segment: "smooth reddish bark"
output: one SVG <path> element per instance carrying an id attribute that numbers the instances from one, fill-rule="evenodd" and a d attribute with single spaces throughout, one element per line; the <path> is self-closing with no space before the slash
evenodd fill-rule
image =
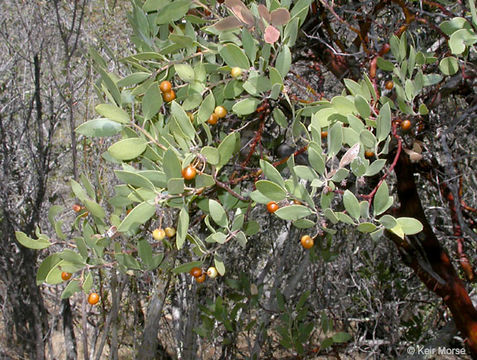
<path id="1" fill-rule="evenodd" d="M 409 236 L 404 240 L 390 233 L 387 234 L 397 245 L 405 263 L 411 267 L 428 288 L 442 298 L 444 302 L 451 312 L 457 328 L 465 339 L 473 358 L 477 358 L 477 311 L 473 305 L 464 283 L 456 271 L 446 250 L 441 246 L 426 217 L 419 196 L 414 178 L 414 166 L 406 154 L 402 152 L 396 165 L 395 170 L 397 178 L 397 190 L 401 205 L 397 215 L 417 218 L 423 225 L 423 231 L 418 234 Z"/>

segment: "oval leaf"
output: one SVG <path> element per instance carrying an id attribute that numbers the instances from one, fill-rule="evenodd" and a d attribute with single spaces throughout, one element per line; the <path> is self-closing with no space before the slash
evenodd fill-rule
<path id="1" fill-rule="evenodd" d="M 258 191 L 266 197 L 270 199 L 275 201 L 279 201 L 283 200 L 286 196 L 286 191 L 280 186 L 270 181 L 266 180 L 260 180 L 255 183 L 255 184 Z"/>
<path id="2" fill-rule="evenodd" d="M 128 138 L 119 141 L 109 147 L 108 150 L 109 154 L 116 159 L 121 160 L 130 160 L 135 158 L 144 152 L 147 146 L 147 141 L 142 138 Z"/>
<path id="3" fill-rule="evenodd" d="M 278 209 L 274 214 L 278 216 L 280 218 L 284 220 L 290 220 L 295 221 L 302 218 L 309 216 L 312 212 L 309 208 L 302 205 L 290 205 Z"/>
<path id="4" fill-rule="evenodd" d="M 96 119 L 88 121 L 82 124 L 75 129 L 76 132 L 85 136 L 90 137 L 106 137 L 115 135 L 122 130 L 122 125 L 117 122 L 111 120 L 106 118 L 102 118 L 100 119 Z"/>
<path id="5" fill-rule="evenodd" d="M 221 48 L 219 52 L 222 57 L 227 65 L 231 67 L 239 67 L 247 70 L 250 66 L 249 60 L 242 50 L 235 44 L 228 44 Z"/>
<path id="6" fill-rule="evenodd" d="M 142 202 L 135 207 L 124 219 L 118 227 L 117 232 L 127 232 L 135 229 L 141 225 L 145 223 L 154 215 L 155 211 L 155 206 L 147 202 Z"/>

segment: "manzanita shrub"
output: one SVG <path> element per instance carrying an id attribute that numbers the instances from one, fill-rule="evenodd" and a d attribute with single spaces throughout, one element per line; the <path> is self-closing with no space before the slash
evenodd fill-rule
<path id="1" fill-rule="evenodd" d="M 104 266 L 134 275 L 134 271 L 152 271 L 158 268 L 177 274 L 203 264 L 214 264 L 221 276 L 226 274 L 227 262 L 222 258 L 223 249 L 235 243 L 245 248 L 249 236 L 261 231 L 257 222 L 249 217 L 250 209 L 275 201 L 280 207 L 273 215 L 314 236 L 335 234 L 334 225 L 344 223 L 376 240 L 387 230 L 401 237 L 422 231 L 422 224 L 414 218 L 394 218 L 389 211 L 395 202 L 388 177 L 401 150 L 419 159 L 419 145 L 408 149 L 402 140 L 405 135 L 398 125 L 402 118 L 418 119 L 429 112 L 421 97 L 426 88 L 442 81 L 443 75 L 428 71 L 439 68 L 444 76 L 454 75 L 477 38 L 467 20 L 459 17 L 440 25 L 449 38 L 449 47 L 453 56 L 441 59 L 414 47 L 406 34 L 389 39 L 390 52 L 376 58 L 375 65 L 394 81 L 393 97 L 383 94 L 373 68 L 358 81 L 344 79 L 346 88 L 341 95 L 311 103 L 292 101 L 284 82 L 292 64 L 292 49 L 312 0 L 270 0 L 263 6 L 251 1 L 247 6 L 239 0 L 227 0 L 217 7 L 213 0 L 207 5 L 198 1 L 135 0 L 129 19 L 133 27 L 134 53 L 121 60 L 123 76 L 108 72 L 106 61 L 92 48 L 91 55 L 100 78 L 96 84 L 97 95 L 104 101 L 95 108 L 99 116 L 80 125 L 76 133 L 93 138 L 109 138 L 114 142 L 102 156 L 112 167 L 118 182 L 111 196 L 104 188 L 94 188 L 85 174 L 79 182 L 71 181 L 72 192 L 82 207 L 73 225 L 75 236 L 71 238 L 62 233 L 62 223 L 55 219 L 62 207 L 52 206 L 48 217 L 56 232 L 56 241 L 39 231 L 35 240 L 18 231 L 17 238 L 22 245 L 34 249 L 45 249 L 53 244 L 63 246 L 62 250 L 46 257 L 38 270 L 37 283 L 60 284 L 63 270 L 75 274 L 63 291 L 62 299 L 81 291 L 88 293 L 93 286 L 96 270 Z M 264 132 L 284 135 L 307 160 L 295 164 L 295 155 L 277 160 L 260 142 Z M 158 224 L 177 228 L 176 235 L 157 247 L 150 233 Z M 169 79 L 177 97 L 165 104 L 158 84 Z M 228 115 L 213 126 L 207 121 L 218 105 L 225 107 Z M 292 347 L 294 341 L 287 329 L 290 318 L 282 315 L 283 346 Z M 198 172 L 193 180 L 184 180 L 181 170 L 190 165 Z M 191 228 L 199 222 L 205 223 L 206 233 L 198 233 Z M 230 73 L 232 68 L 242 68 L 242 75 L 234 79 Z M 305 336 L 299 342 L 305 341 L 314 326 L 305 323 Z M 178 257 L 190 259 L 187 263 L 177 264 Z M 253 136 L 245 140 L 243 134 L 252 132 Z"/>

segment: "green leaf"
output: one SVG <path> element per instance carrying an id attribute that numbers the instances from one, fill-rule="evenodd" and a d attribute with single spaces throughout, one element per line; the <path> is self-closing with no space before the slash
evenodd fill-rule
<path id="1" fill-rule="evenodd" d="M 318 174 L 323 175 L 325 170 L 325 162 L 323 158 L 317 151 L 312 148 L 308 150 L 308 157 L 310 164 L 313 168 L 314 170 L 318 172 Z"/>
<path id="2" fill-rule="evenodd" d="M 390 231 L 401 238 L 402 239 L 404 239 L 404 235 L 405 235 L 401 227 L 397 222 L 395 226 L 396 227 L 394 227 L 388 230 Z M 372 233 L 371 235 L 373 235 Z"/>
<path id="3" fill-rule="evenodd" d="M 66 249 L 59 253 L 58 252 L 58 256 L 63 260 L 65 260 L 72 263 L 73 264 L 77 265 L 81 265 L 81 266 L 85 264 L 83 257 L 79 254 L 72 250 Z"/>
<path id="4" fill-rule="evenodd" d="M 224 263 L 221 256 L 219 254 L 215 254 L 214 257 L 214 264 L 219 274 L 222 276 L 224 275 L 226 270 L 225 267 Z"/>
<path id="5" fill-rule="evenodd" d="M 387 210 L 392 204 L 392 197 L 389 196 L 389 193 L 388 186 L 385 180 L 383 182 L 378 189 L 376 193 L 373 201 L 374 213 L 375 216 L 380 214 Z"/>
<path id="6" fill-rule="evenodd" d="M 387 103 L 381 107 L 379 115 L 377 119 L 376 130 L 377 137 L 378 141 L 382 141 L 383 140 L 389 135 L 391 128 L 391 112 L 389 103 Z"/>
<path id="7" fill-rule="evenodd" d="M 147 142 L 145 139 L 138 137 L 140 138 L 129 138 L 121 140 L 115 143 L 108 148 L 108 153 L 113 157 L 118 160 L 130 160 L 135 158 L 142 154 L 145 150 L 147 146 Z"/>
<path id="8" fill-rule="evenodd" d="M 125 217 L 118 227 L 118 232 L 128 232 L 137 229 L 141 225 L 145 223 L 154 215 L 156 210 L 154 205 L 148 202 L 142 202 L 132 209 L 130 213 Z"/>
<path id="9" fill-rule="evenodd" d="M 151 74 L 146 72 L 135 72 L 123 78 L 116 83 L 118 87 L 129 87 L 133 85 L 137 84 L 147 79 L 151 76 Z"/>
<path id="10" fill-rule="evenodd" d="M 441 22 L 439 26 L 444 33 L 449 36 L 456 31 L 465 28 L 470 29 L 471 27 L 467 20 L 465 18 L 459 17 L 455 17 L 450 20 Z M 470 1 L 471 4 L 474 1 Z"/>
<path id="11" fill-rule="evenodd" d="M 271 200 L 278 201 L 279 201 L 283 200 L 286 196 L 286 191 L 280 186 L 270 181 L 266 180 L 260 180 L 255 183 L 256 187 L 259 192 Z"/>
<path id="12" fill-rule="evenodd" d="M 449 47 L 451 50 L 452 54 L 459 55 L 463 53 L 466 49 L 466 47 L 472 45 L 477 42 L 477 35 L 471 31 L 467 29 L 461 29 L 456 31 L 450 36 L 449 43 Z"/>
<path id="13" fill-rule="evenodd" d="M 308 216 L 312 214 L 312 212 L 309 208 L 302 205 L 290 205 L 279 208 L 274 214 L 276 215 L 280 218 L 284 220 L 290 220 L 294 221 Z"/>
<path id="14" fill-rule="evenodd" d="M 426 86 L 431 86 L 437 84 L 442 81 L 443 77 L 441 75 L 437 74 L 429 74 L 423 76 L 423 85 Z"/>
<path id="15" fill-rule="evenodd" d="M 277 124 L 283 128 L 287 128 L 288 124 L 287 120 L 283 112 L 277 107 L 275 107 L 272 114 L 273 114 L 273 118 Z"/>
<path id="16" fill-rule="evenodd" d="M 329 156 L 332 156 L 337 154 L 340 150 L 342 146 L 343 139 L 342 126 L 340 122 L 336 122 L 331 128 L 328 135 L 328 152 Z"/>
<path id="17" fill-rule="evenodd" d="M 82 287 L 82 288 L 85 293 L 89 293 L 91 291 L 93 284 L 93 278 L 90 272 L 88 272 L 83 282 Z"/>
<path id="18" fill-rule="evenodd" d="M 361 85 L 359 84 L 355 81 L 351 79 L 345 78 L 343 81 L 350 94 L 354 96 L 359 95 L 361 92 Z"/>
<path id="19" fill-rule="evenodd" d="M 19 243 L 25 247 L 32 249 L 38 250 L 46 248 L 50 246 L 51 244 L 47 238 L 41 237 L 37 240 L 35 240 L 29 237 L 24 233 L 20 231 L 16 231 L 15 234 L 16 238 Z"/>
<path id="20" fill-rule="evenodd" d="M 144 188 L 148 189 L 152 191 L 155 191 L 155 187 L 151 181 L 149 179 L 144 176 L 140 174 L 128 171 L 120 170 L 114 170 L 115 174 L 118 178 L 120 180 L 125 183 L 137 188 Z"/>
<path id="21" fill-rule="evenodd" d="M 443 74 L 448 76 L 456 74 L 459 70 L 458 60 L 454 57 L 446 57 L 441 60 L 439 66 L 440 69 Z"/>
<path id="22" fill-rule="evenodd" d="M 167 24 L 180 19 L 184 17 L 188 10 L 192 2 L 188 0 L 176 0 L 172 1 L 163 7 L 159 12 L 156 18 L 156 24 Z"/>
<path id="23" fill-rule="evenodd" d="M 217 165 L 219 162 L 220 158 L 220 154 L 217 148 L 216 148 L 209 146 L 204 146 L 201 150 L 201 154 L 205 157 L 207 162 L 213 165 Z"/>
<path id="24" fill-rule="evenodd" d="M 58 267 L 63 263 L 63 260 L 60 260 L 54 267 L 50 269 L 46 276 L 45 282 L 49 284 L 54 285 L 62 283 L 63 281 L 61 277 L 62 270 Z"/>
<path id="25" fill-rule="evenodd" d="M 61 299 L 66 299 L 73 295 L 74 294 L 81 291 L 80 281 L 75 279 L 69 281 L 67 285 L 63 291 L 61 295 Z"/>
<path id="26" fill-rule="evenodd" d="M 356 108 L 363 119 L 365 119 L 369 117 L 371 113 L 371 109 L 368 102 L 363 96 L 359 95 L 356 95 L 354 103 Z"/>
<path id="27" fill-rule="evenodd" d="M 335 212 L 336 217 L 337 215 L 338 220 L 346 224 L 350 224 L 353 225 L 355 224 L 352 218 L 345 213 L 343 212 Z"/>
<path id="28" fill-rule="evenodd" d="M 397 222 L 395 218 L 393 216 L 389 215 L 383 215 L 382 217 L 377 220 L 387 229 L 391 229 L 394 228 L 397 224 Z"/>
<path id="29" fill-rule="evenodd" d="M 252 221 L 248 221 L 245 226 L 245 233 L 247 236 L 251 236 L 257 234 L 260 230 L 260 226 L 257 221 L 251 220 Z"/>
<path id="30" fill-rule="evenodd" d="M 73 192 L 78 199 L 83 202 L 87 199 L 88 199 L 88 196 L 86 192 L 83 188 L 79 183 L 72 179 L 71 182 L 71 187 Z"/>
<path id="31" fill-rule="evenodd" d="M 421 103 L 419 106 L 419 114 L 421 115 L 425 115 L 429 114 L 429 111 L 427 107 L 424 103 Z"/>
<path id="32" fill-rule="evenodd" d="M 348 190 L 346 190 L 343 195 L 343 202 L 346 210 L 349 214 L 349 215 L 357 220 L 360 218 L 360 207 L 359 202 L 352 192 Z"/>
<path id="33" fill-rule="evenodd" d="M 88 137 L 106 137 L 115 135 L 121 131 L 123 127 L 117 122 L 110 120 L 106 118 L 102 118 L 100 119 L 96 119 L 88 121 L 82 124 L 75 129 L 75 132 Z"/>
<path id="34" fill-rule="evenodd" d="M 242 39 L 243 47 L 247 56 L 250 60 L 251 63 L 254 63 L 256 57 L 257 49 L 256 42 L 249 31 L 244 27 L 242 30 Z"/>
<path id="35" fill-rule="evenodd" d="M 381 70 L 388 71 L 393 71 L 394 67 L 393 63 L 390 61 L 386 60 L 381 57 L 378 57 L 377 60 L 377 65 Z"/>
<path id="36" fill-rule="evenodd" d="M 224 60 L 227 65 L 231 67 L 239 67 L 243 69 L 248 69 L 250 66 L 249 60 L 242 50 L 236 44 L 229 43 L 222 47 L 219 51 L 220 55 Z"/>
<path id="37" fill-rule="evenodd" d="M 266 161 L 261 159 L 260 162 L 260 166 L 263 171 L 265 175 L 268 179 L 282 187 L 285 187 L 285 183 L 280 173 L 273 165 Z"/>
<path id="38" fill-rule="evenodd" d="M 58 254 L 54 253 L 45 258 L 42 262 L 38 270 L 36 278 L 36 285 L 40 285 L 44 282 L 45 282 L 48 275 L 51 270 L 56 267 L 59 262 L 62 261 L 58 255 Z"/>
<path id="39" fill-rule="evenodd" d="M 312 181 L 318 178 L 317 174 L 315 173 L 311 167 L 307 166 L 297 165 L 298 166 L 294 166 L 293 170 L 295 174 L 299 177 L 308 181 Z"/>
<path id="40" fill-rule="evenodd" d="M 148 241 L 144 239 L 142 239 L 138 241 L 138 252 L 139 256 L 143 262 L 148 268 L 152 266 L 153 264 L 152 252 L 152 248 Z"/>
<path id="41" fill-rule="evenodd" d="M 184 110 L 176 101 L 172 101 L 171 106 L 171 112 L 173 116 L 176 120 L 184 134 L 190 139 L 194 138 L 195 134 L 195 130 L 187 114 Z"/>
<path id="42" fill-rule="evenodd" d="M 386 160 L 384 159 L 379 159 L 377 160 L 376 160 L 370 164 L 365 173 L 365 176 L 373 176 L 379 173 L 382 169 L 386 163 Z"/>
<path id="43" fill-rule="evenodd" d="M 206 241 L 211 242 L 215 242 L 220 244 L 224 244 L 225 243 L 227 239 L 227 235 L 221 232 L 216 232 L 212 234 L 206 239 Z"/>
<path id="44" fill-rule="evenodd" d="M 196 188 L 207 187 L 215 185 L 215 181 L 211 175 L 205 174 L 200 174 L 196 176 L 195 180 L 195 184 Z"/>
<path id="45" fill-rule="evenodd" d="M 224 138 L 217 148 L 220 155 L 220 161 L 217 165 L 217 167 L 221 167 L 228 163 L 236 149 L 237 145 L 240 141 L 240 134 L 237 132 L 232 132 Z"/>
<path id="46" fill-rule="evenodd" d="M 126 124 L 130 122 L 130 117 L 128 113 L 115 105 L 111 104 L 100 104 L 95 107 L 96 112 L 97 112 L 104 117 L 116 122 L 124 124 Z"/>
<path id="47" fill-rule="evenodd" d="M 189 226 L 189 215 L 186 208 L 182 208 L 179 214 L 178 222 L 177 227 L 176 241 L 176 245 L 177 249 L 181 249 L 183 247 Z"/>
<path id="48" fill-rule="evenodd" d="M 117 105 L 121 105 L 121 95 L 117 86 L 110 75 L 102 68 L 100 67 L 96 67 L 96 68 L 99 73 L 104 84 L 111 95 L 113 99 L 116 103 Z"/>
<path id="49" fill-rule="evenodd" d="M 142 101 L 142 107 L 143 113 L 145 120 L 148 120 L 155 116 L 159 111 L 163 103 L 162 95 L 158 86 L 157 82 L 154 82 L 148 89 L 145 94 Z"/>
<path id="50" fill-rule="evenodd" d="M 238 115 L 241 116 L 248 115 L 254 112 L 256 112 L 255 111 L 257 107 L 261 102 L 259 99 L 250 97 L 245 99 L 244 99 L 236 103 L 232 106 L 232 111 Z"/>
<path id="51" fill-rule="evenodd" d="M 375 146 L 377 141 L 375 137 L 369 130 L 365 129 L 363 129 L 360 133 L 360 139 L 361 143 L 366 147 L 364 148 L 374 149 Z"/>
<path id="52" fill-rule="evenodd" d="M 416 93 L 413 81 L 409 80 L 411 79 L 406 79 L 405 84 L 405 90 L 406 98 L 410 101 L 412 102 L 413 101 L 416 94 Z M 388 102 L 387 104 L 389 104 Z"/>
<path id="53" fill-rule="evenodd" d="M 167 183 L 167 189 L 169 194 L 173 195 L 180 194 L 184 192 L 184 186 L 185 186 L 183 178 L 170 178 Z"/>
<path id="54" fill-rule="evenodd" d="M 405 217 L 401 217 L 396 219 L 397 222 L 400 226 L 405 235 L 411 235 L 416 234 L 422 231 L 423 230 L 423 226 L 419 220 L 413 218 Z"/>
<path id="55" fill-rule="evenodd" d="M 226 213 L 221 204 L 216 201 L 217 200 L 209 199 L 209 211 L 212 218 L 216 224 L 222 227 L 227 227 L 228 225 L 228 219 Z"/>
<path id="56" fill-rule="evenodd" d="M 182 177 L 182 167 L 180 162 L 175 152 L 170 148 L 165 152 L 163 159 L 162 165 L 167 178 L 167 179 L 174 178 L 178 178 Z"/>
<path id="57" fill-rule="evenodd" d="M 186 273 L 190 272 L 191 269 L 195 267 L 201 267 L 203 263 L 202 261 L 194 261 L 188 263 L 182 264 L 178 266 L 171 270 L 175 274 L 183 273 Z"/>
<path id="58" fill-rule="evenodd" d="M 106 215 L 104 210 L 99 204 L 92 200 L 88 199 L 87 198 L 84 202 L 85 205 L 88 211 L 93 215 L 103 220 Z"/>
<path id="59" fill-rule="evenodd" d="M 365 223 L 360 223 L 357 228 L 358 231 L 365 233 L 369 233 L 375 231 L 377 227 L 373 224 L 368 222 L 363 222 Z"/>
<path id="60" fill-rule="evenodd" d="M 179 77 L 185 82 L 191 82 L 195 79 L 195 74 L 194 70 L 191 65 L 190 65 L 186 63 L 184 64 L 178 64 L 174 65 L 174 68 Z"/>
<path id="61" fill-rule="evenodd" d="M 347 342 L 352 339 L 352 336 L 349 334 L 345 332 L 337 332 L 339 333 L 335 333 L 332 337 L 334 343 L 343 343 Z"/>
<path id="62" fill-rule="evenodd" d="M 293 221 L 293 226 L 294 226 L 301 229 L 305 229 L 314 227 L 317 224 L 313 221 L 308 219 L 299 219 L 295 221 Z"/>
<path id="63" fill-rule="evenodd" d="M 278 55 L 276 61 L 275 67 L 280 73 L 283 79 L 284 78 L 285 78 L 288 73 L 290 69 L 292 59 L 291 58 L 291 53 L 289 48 L 287 45 L 283 45 L 282 49 Z"/>
<path id="64" fill-rule="evenodd" d="M 206 122 L 214 110 L 215 106 L 215 99 L 213 93 L 211 92 L 210 94 L 206 96 L 199 108 L 198 115 L 198 120 L 201 124 L 202 123 Z"/>

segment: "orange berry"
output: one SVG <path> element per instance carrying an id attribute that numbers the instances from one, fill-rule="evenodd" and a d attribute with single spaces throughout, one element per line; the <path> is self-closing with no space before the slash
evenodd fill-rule
<path id="1" fill-rule="evenodd" d="M 391 80 L 390 80 L 385 83 L 385 87 L 388 91 L 389 90 L 393 89 L 394 85 L 393 81 Z"/>
<path id="2" fill-rule="evenodd" d="M 165 102 L 169 102 L 173 101 L 176 97 L 174 90 L 170 90 L 170 91 L 163 93 L 163 99 Z"/>
<path id="3" fill-rule="evenodd" d="M 199 276 L 195 278 L 198 283 L 203 283 L 206 279 L 206 274 L 204 273 Z"/>
<path id="4" fill-rule="evenodd" d="M 183 169 L 182 170 L 182 177 L 186 180 L 191 180 L 195 178 L 196 174 L 196 168 L 190 165 Z"/>
<path id="5" fill-rule="evenodd" d="M 321 138 L 323 139 L 327 138 L 328 134 L 329 133 L 325 130 L 326 131 L 321 131 Z"/>
<path id="6" fill-rule="evenodd" d="M 222 106 L 217 106 L 214 111 L 214 112 L 218 117 L 219 118 L 224 118 L 227 114 L 227 110 Z"/>
<path id="7" fill-rule="evenodd" d="M 72 276 L 72 274 L 67 272 L 62 272 L 61 275 L 62 280 L 66 281 L 70 279 Z"/>
<path id="8" fill-rule="evenodd" d="M 407 120 L 402 121 L 400 126 L 403 131 L 407 131 L 411 128 L 412 124 L 411 121 L 406 119 Z"/>
<path id="9" fill-rule="evenodd" d="M 88 297 L 88 303 L 92 305 L 96 305 L 99 301 L 100 298 L 98 294 L 96 293 L 90 293 Z"/>
<path id="10" fill-rule="evenodd" d="M 218 118 L 219 118 L 217 114 L 215 112 L 213 113 L 212 113 L 207 121 L 209 124 L 214 125 L 218 122 Z"/>
<path id="11" fill-rule="evenodd" d="M 190 270 L 189 274 L 196 278 L 201 276 L 203 273 L 202 269 L 198 267 L 194 267 Z"/>
<path id="12" fill-rule="evenodd" d="M 305 235 L 301 237 L 301 244 L 305 249 L 309 249 L 313 247 L 314 246 L 314 242 L 313 237 L 312 239 L 309 235 Z"/>
<path id="13" fill-rule="evenodd" d="M 80 212 L 82 210 L 82 206 L 78 204 L 74 204 L 72 207 L 73 211 L 76 212 Z"/>
<path id="14" fill-rule="evenodd" d="M 365 152 L 365 156 L 366 158 L 370 158 L 374 156 L 375 155 L 373 151 L 369 150 L 366 150 Z"/>
<path id="15" fill-rule="evenodd" d="M 166 93 L 171 91 L 172 89 L 172 83 L 166 80 L 161 82 L 159 87 L 160 87 L 161 92 Z"/>
<path id="16" fill-rule="evenodd" d="M 267 208 L 268 212 L 273 213 L 279 209 L 279 205 L 274 201 L 271 201 L 267 203 Z"/>

